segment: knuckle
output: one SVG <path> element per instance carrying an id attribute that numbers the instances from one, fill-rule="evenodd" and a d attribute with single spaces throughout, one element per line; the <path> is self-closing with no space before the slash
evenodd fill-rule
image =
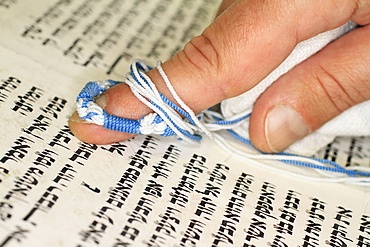
<path id="1" fill-rule="evenodd" d="M 355 10 L 353 14 L 352 19 L 358 24 L 363 25 L 370 24 L 370 1 L 366 0 L 352 0 L 355 2 L 356 6 Z"/>
<path id="2" fill-rule="evenodd" d="M 330 70 L 322 66 L 319 66 L 318 71 L 315 78 L 319 86 L 323 91 L 327 98 L 327 99 L 331 101 L 332 105 L 338 112 L 342 112 L 359 102 L 359 100 L 362 96 L 360 91 L 350 83 L 351 79 L 345 76 L 341 73 L 334 73 Z"/>
<path id="3" fill-rule="evenodd" d="M 184 53 L 186 57 L 189 62 L 200 70 L 216 70 L 219 65 L 219 55 L 217 50 L 212 39 L 208 37 L 204 34 L 202 34 L 190 40 L 185 46 L 184 49 Z"/>
<path id="4" fill-rule="evenodd" d="M 222 45 L 219 44 L 212 35 L 208 35 L 206 31 L 202 34 L 194 38 L 186 44 L 183 51 L 186 60 L 182 63 L 186 66 L 192 66 L 187 70 L 191 71 L 194 76 L 199 78 L 201 81 L 205 80 L 210 80 L 213 86 L 215 86 L 218 88 L 214 88 L 214 92 L 217 92 L 224 99 L 229 98 L 229 93 L 230 85 L 229 81 L 224 77 L 230 75 L 229 69 L 227 69 L 228 63 L 226 62 L 227 58 L 225 54 L 225 49 L 222 49 Z"/>

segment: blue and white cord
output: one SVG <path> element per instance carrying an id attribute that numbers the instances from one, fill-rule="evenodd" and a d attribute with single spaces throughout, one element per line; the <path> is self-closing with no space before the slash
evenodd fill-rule
<path id="1" fill-rule="evenodd" d="M 88 82 L 77 97 L 77 111 L 82 120 L 104 126 L 106 128 L 132 134 L 155 134 L 163 136 L 172 136 L 176 135 L 183 140 L 190 142 L 198 141 L 202 138 L 200 134 L 204 134 L 213 139 L 212 131 L 223 129 L 230 129 L 241 123 L 242 120 L 249 116 L 238 116 L 234 119 L 217 123 L 206 123 L 201 121 L 203 114 L 196 116 L 192 110 L 186 105 L 176 93 L 169 80 L 158 61 L 157 68 L 178 106 L 159 92 L 152 81 L 145 73 L 152 69 L 139 60 L 135 60 L 130 67 L 130 74 L 126 75 L 125 83 L 130 86 L 131 90 L 136 97 L 154 112 L 137 120 L 123 118 L 108 114 L 105 110 L 101 108 L 94 102 L 94 98 L 105 92 L 110 87 L 121 82 L 111 80 L 92 82 Z"/>
<path id="2" fill-rule="evenodd" d="M 344 182 L 369 186 L 370 184 L 370 171 L 367 169 L 357 170 L 345 168 L 333 162 L 323 159 L 293 155 L 285 153 L 273 154 L 252 154 L 240 151 L 215 132 L 222 129 L 227 130 L 237 139 L 252 146 L 251 141 L 240 136 L 232 130 L 250 116 L 250 112 L 243 113 L 235 116 L 229 119 L 224 119 L 223 116 L 216 112 L 208 110 L 196 115 L 181 99 L 177 94 L 170 82 L 162 67 L 160 62 L 157 63 L 157 68 L 162 78 L 176 102 L 173 102 L 159 92 L 154 84 L 145 73 L 152 69 L 140 60 L 135 60 L 130 67 L 130 73 L 126 75 L 125 82 L 130 88 L 134 95 L 149 108 L 153 110 L 153 112 L 137 120 L 119 117 L 109 114 L 94 102 L 95 97 L 103 93 L 109 88 L 121 82 L 112 80 L 92 82 L 88 82 L 77 97 L 77 112 L 82 119 L 88 122 L 103 126 L 108 129 L 134 134 L 143 134 L 147 135 L 152 134 L 163 136 L 177 136 L 182 139 L 189 142 L 196 142 L 201 140 L 202 135 L 206 135 L 217 143 L 227 151 L 242 158 L 264 160 L 277 160 L 292 165 L 307 167 L 319 171 L 323 176 L 315 177 L 299 174 L 278 168 L 274 168 L 268 165 L 265 167 L 281 172 L 301 178 L 316 181 L 339 182 Z"/>

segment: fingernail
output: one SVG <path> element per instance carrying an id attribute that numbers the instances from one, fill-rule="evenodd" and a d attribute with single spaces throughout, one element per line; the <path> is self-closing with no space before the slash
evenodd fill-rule
<path id="1" fill-rule="evenodd" d="M 303 119 L 295 110 L 288 106 L 284 105 L 280 105 L 275 107 L 268 113 L 265 125 L 265 132 L 269 148 L 274 152 L 279 152 L 284 150 L 296 141 L 302 138 L 307 135 L 311 131 L 305 123 Z"/>
<path id="2" fill-rule="evenodd" d="M 94 100 L 96 104 L 100 106 L 101 108 L 105 109 L 107 102 L 107 96 L 106 94 L 102 94 L 96 98 L 94 99 L 96 100 Z"/>
<path id="3" fill-rule="evenodd" d="M 69 119 L 69 121 L 77 123 L 81 124 L 79 123 L 88 123 L 88 122 L 81 119 L 76 110 L 71 116 Z"/>
<path id="4" fill-rule="evenodd" d="M 101 95 L 94 99 L 95 103 L 100 106 L 100 107 L 104 109 L 106 107 L 107 101 L 107 95 L 105 94 L 101 94 Z M 71 116 L 69 120 L 76 123 L 90 123 L 86 121 L 81 119 L 76 110 Z"/>

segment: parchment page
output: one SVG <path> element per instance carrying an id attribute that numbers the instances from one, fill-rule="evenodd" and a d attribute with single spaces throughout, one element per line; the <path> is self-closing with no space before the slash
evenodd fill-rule
<path id="1" fill-rule="evenodd" d="M 336 162 L 341 165 L 347 167 L 351 166 L 355 167 L 357 166 L 366 167 L 370 167 L 370 137 L 368 136 L 366 137 L 338 137 L 331 143 L 317 153 L 316 156 L 322 158 Z"/>
<path id="2" fill-rule="evenodd" d="M 89 74 L 94 78 L 109 75 L 114 80 L 118 75 L 121 79 L 129 70 L 128 65 L 136 58 L 143 59 L 153 66 L 158 59 L 165 60 L 177 52 L 192 37 L 200 33 L 212 20 L 221 0 L 188 0 L 184 1 L 170 0 L 86 0 L 74 1 L 66 0 L 36 1 L 2 0 L 0 4 L 0 24 L 2 36 L 0 44 L 19 53 L 68 75 L 79 76 Z"/>
<path id="3" fill-rule="evenodd" d="M 172 138 L 160 138 L 153 136 L 142 136 L 126 142 L 100 146 L 81 143 L 73 137 L 66 126 L 66 116 L 73 110 L 73 97 L 69 92 L 76 90 L 76 83 L 70 78 L 0 47 L 0 51 L 7 59 L 0 60 L 2 80 L 1 122 L 0 179 L 0 246 L 232 246 L 367 246 L 370 242 L 370 213 L 368 207 L 369 193 L 362 189 L 338 184 L 316 183 L 298 180 L 289 176 L 260 168 L 261 162 L 245 159 L 237 159 L 235 155 L 226 152 L 211 140 L 205 139 L 197 146 Z"/>

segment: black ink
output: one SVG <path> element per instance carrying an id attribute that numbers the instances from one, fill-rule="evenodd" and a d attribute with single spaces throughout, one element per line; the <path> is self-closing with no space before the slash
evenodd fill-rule
<path id="1" fill-rule="evenodd" d="M 344 208 L 345 207 L 339 206 L 338 205 L 338 210 L 336 215 L 335 217 L 335 221 L 336 221 L 332 227 L 332 231 L 330 235 L 330 239 L 325 242 L 330 246 L 335 247 L 344 246 L 348 246 L 348 243 L 351 242 L 351 244 L 354 240 L 348 238 L 347 235 L 347 229 L 350 225 L 350 221 L 349 221 L 352 217 L 352 211 Z"/>
<path id="2" fill-rule="evenodd" d="M 31 148 L 30 143 L 35 143 L 34 141 L 30 139 L 23 136 L 20 136 L 14 143 L 10 150 L 8 150 L 6 154 L 1 158 L 0 162 L 5 163 L 9 161 L 10 160 L 14 162 L 18 162 L 22 160 L 27 155 L 30 148 Z"/>
<path id="3" fill-rule="evenodd" d="M 60 113 L 64 108 L 67 102 L 67 100 L 58 97 L 54 97 L 52 100 L 48 100 L 51 102 L 45 107 L 40 108 L 43 112 L 50 115 L 56 119 L 58 119 L 58 113 Z"/>
<path id="4" fill-rule="evenodd" d="M 232 197 L 230 198 L 223 216 L 224 216 L 219 229 L 216 234 L 213 234 L 214 238 L 212 245 L 212 247 L 215 247 L 222 243 L 230 244 L 234 243 L 233 237 L 240 219 L 243 209 L 246 197 L 251 192 L 250 187 L 254 181 L 254 177 L 250 174 L 242 173 L 237 180 L 232 192 Z"/>
<path id="5" fill-rule="evenodd" d="M 99 193 L 102 191 L 100 189 L 96 187 L 94 188 L 93 189 L 90 185 L 83 181 L 81 185 L 87 188 L 93 192 L 95 193 Z"/>
<path id="6" fill-rule="evenodd" d="M 8 98 L 9 94 L 19 86 L 21 82 L 20 80 L 14 77 L 9 77 L 5 80 L 0 80 L 3 82 L 0 86 L 0 103 L 3 103 Z M 1 3 L 0 1 L 0 5 L 1 7 Z"/>
<path id="7" fill-rule="evenodd" d="M 43 95 L 44 91 L 41 89 L 34 86 L 23 96 L 18 96 L 18 100 L 16 101 L 15 102 L 15 106 L 11 109 L 14 111 L 19 112 L 23 115 L 26 116 L 28 113 L 33 112 L 33 107 L 32 103 L 34 103 Z"/>

